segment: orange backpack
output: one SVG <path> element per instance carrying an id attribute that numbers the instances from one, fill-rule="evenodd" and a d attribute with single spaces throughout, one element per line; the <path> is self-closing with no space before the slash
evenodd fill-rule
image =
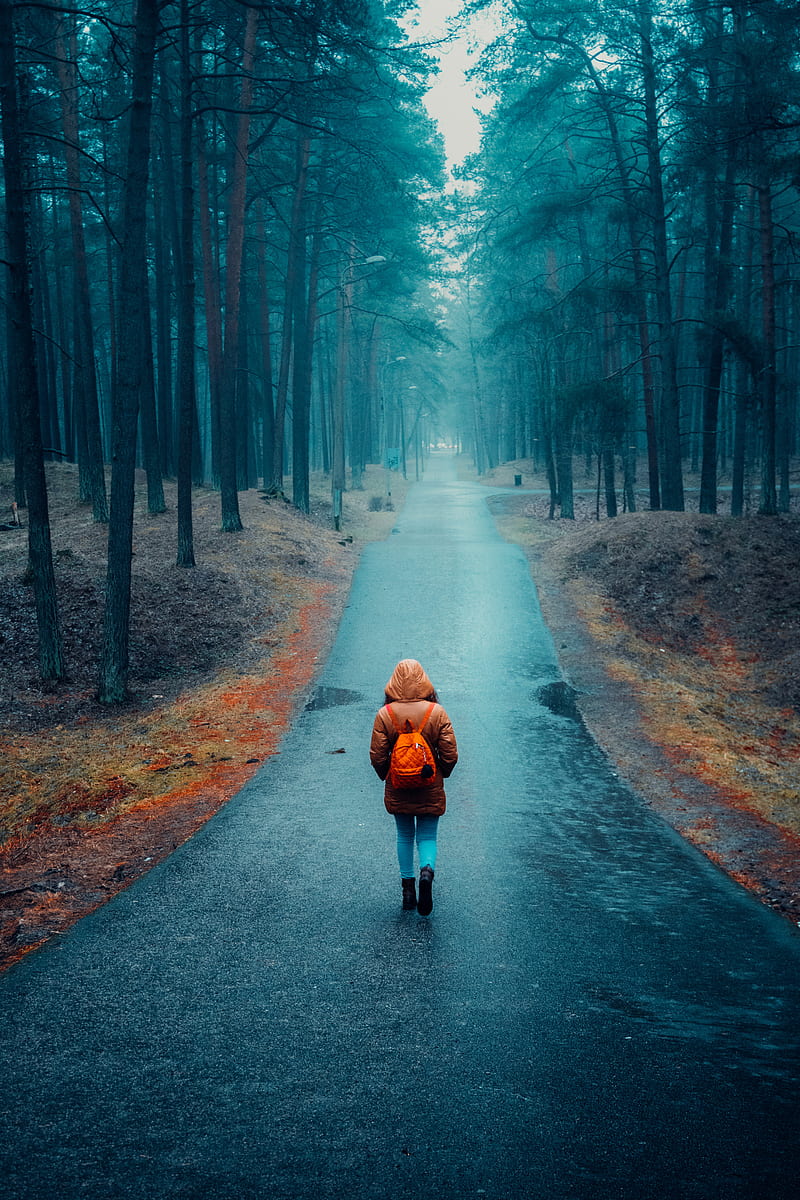
<path id="1" fill-rule="evenodd" d="M 403 729 L 388 703 L 386 708 L 399 735 L 391 751 L 389 774 L 389 782 L 393 787 L 401 789 L 427 787 L 434 783 L 436 776 L 436 765 L 432 750 L 421 731 L 429 719 L 436 702 L 432 702 L 417 729 L 413 729 L 408 718 Z"/>

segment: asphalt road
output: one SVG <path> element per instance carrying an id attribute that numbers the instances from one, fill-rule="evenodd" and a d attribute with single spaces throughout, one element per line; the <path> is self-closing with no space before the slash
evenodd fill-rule
<path id="1" fill-rule="evenodd" d="M 366 551 L 333 652 L 316 691 L 273 761 L 194 839 L 127 892 L 0 978 L 0 1196 L 5 1200 L 155 1198 L 466 1198 L 795 1200 L 800 1173 L 800 935 L 758 904 L 649 812 L 618 780 L 579 722 L 539 703 L 540 689 L 559 678 L 556 656 L 521 552 L 498 539 L 477 486 L 456 483 L 449 460 L 440 460 L 412 492 L 391 539 Z M 417 656 L 428 669 L 454 722 L 462 757 L 449 785 L 431 919 L 402 911 L 390 820 L 366 755 L 372 719 L 396 659 Z"/>

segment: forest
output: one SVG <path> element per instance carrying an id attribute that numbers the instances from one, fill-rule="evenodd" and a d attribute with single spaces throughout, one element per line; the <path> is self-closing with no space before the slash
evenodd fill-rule
<path id="1" fill-rule="evenodd" d="M 41 677 L 53 685 L 65 676 L 48 513 L 48 464 L 78 463 L 80 498 L 109 532 L 99 699 L 111 705 L 127 697 L 135 481 L 144 479 L 149 513 L 164 509 L 163 480 L 177 479 L 177 568 L 193 567 L 192 494 L 199 487 L 218 489 L 221 530 L 240 530 L 239 493 L 256 487 L 308 512 L 310 473 L 323 471 L 330 480 L 333 521 L 369 463 L 416 475 L 431 444 L 446 442 L 471 455 L 480 475 L 504 462 L 531 459 L 549 480 L 550 517 L 573 518 L 576 476 L 597 478 L 608 518 L 639 507 L 683 511 L 687 477 L 698 478 L 701 513 L 789 512 L 797 425 L 800 62 L 797 53 L 798 4 L 790 0 L 467 0 L 459 22 L 490 8 L 497 36 L 474 57 L 474 81 L 490 102 L 479 151 L 448 177 L 443 140 L 423 103 L 438 50 L 415 33 L 411 0 L 110 0 L 90 5 L 0 0 L 0 86 L 6 335 L 0 354 L 0 457 L 14 462 L 14 508 L 28 524 L 29 575 L 36 601 Z"/>

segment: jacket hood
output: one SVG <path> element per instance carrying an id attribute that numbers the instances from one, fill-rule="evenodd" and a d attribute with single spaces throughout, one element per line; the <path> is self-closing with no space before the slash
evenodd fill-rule
<path id="1" fill-rule="evenodd" d="M 428 699 L 435 695 L 435 690 L 431 681 L 419 662 L 413 659 L 406 659 L 399 662 L 395 668 L 390 679 L 386 685 L 385 692 L 388 701 L 394 700 L 409 702 Z"/>

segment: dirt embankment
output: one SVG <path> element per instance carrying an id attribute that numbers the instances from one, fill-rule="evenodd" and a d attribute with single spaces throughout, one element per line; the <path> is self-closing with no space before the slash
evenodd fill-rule
<path id="1" fill-rule="evenodd" d="M 635 789 L 689 840 L 772 907 L 800 925 L 800 518 L 794 514 L 774 518 L 643 512 L 597 522 L 592 500 L 579 497 L 575 522 L 547 521 L 547 500 L 513 493 L 491 500 L 502 533 L 525 548 L 565 674 L 578 693 L 578 707 L 596 739 Z"/>
<path id="2" fill-rule="evenodd" d="M 107 532 L 78 501 L 75 468 L 48 467 L 53 544 L 68 680 L 49 693 L 38 682 L 36 625 L 32 589 L 23 582 L 27 558 L 26 529 L 0 531 L 0 966 L 8 965 L 123 889 L 193 834 L 273 753 L 324 660 L 364 542 L 388 535 L 395 518 L 391 505 L 403 503 L 404 481 L 392 477 L 393 499 L 386 497 L 386 475 L 369 468 L 363 489 L 346 495 L 342 533 L 332 530 L 329 491 L 320 479 L 308 518 L 281 499 L 268 499 L 254 489 L 239 496 L 244 530 L 230 535 L 219 531 L 219 494 L 198 490 L 194 500 L 195 569 L 177 569 L 174 487 L 166 486 L 168 511 L 155 517 L 138 510 L 135 531 L 130 703 L 111 710 L 95 701 L 102 616 Z M 10 470 L 0 467 L 0 509 L 8 511 L 12 499 Z"/>

